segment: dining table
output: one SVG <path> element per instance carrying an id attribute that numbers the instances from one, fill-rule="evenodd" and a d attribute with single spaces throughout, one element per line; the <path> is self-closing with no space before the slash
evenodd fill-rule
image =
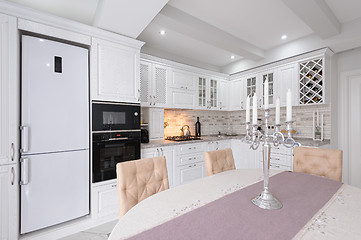
<path id="1" fill-rule="evenodd" d="M 252 203 L 251 199 L 263 190 L 263 169 L 236 169 L 197 179 L 192 181 L 155 194 L 140 202 L 121 217 L 109 236 L 109 240 L 130 239 L 278 239 L 361 239 L 361 189 L 322 177 L 288 171 L 270 170 L 269 190 L 283 205 L 282 209 L 274 210 L 261 209 Z"/>

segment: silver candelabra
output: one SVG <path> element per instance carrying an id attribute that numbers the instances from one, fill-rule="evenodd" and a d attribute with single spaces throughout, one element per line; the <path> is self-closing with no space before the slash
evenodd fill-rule
<path id="1" fill-rule="evenodd" d="M 266 209 L 273 210 L 282 208 L 282 203 L 272 196 L 272 195 L 268 188 L 269 180 L 270 155 L 272 143 L 276 147 L 281 144 L 288 148 L 292 148 L 296 146 L 300 146 L 300 143 L 296 142 L 292 137 L 292 125 L 293 121 L 286 121 L 287 129 L 286 127 L 287 134 L 286 138 L 280 130 L 281 124 L 275 124 L 275 130 L 273 134 L 269 133 L 269 109 L 264 109 L 265 121 L 265 128 L 264 133 L 260 132 L 257 124 L 252 124 L 252 133 L 251 130 L 251 123 L 249 122 L 246 123 L 246 127 L 247 133 L 245 139 L 250 145 L 250 149 L 257 150 L 260 145 L 263 145 L 263 159 L 264 181 L 264 190 L 250 201 L 254 204 L 261 208 Z"/>

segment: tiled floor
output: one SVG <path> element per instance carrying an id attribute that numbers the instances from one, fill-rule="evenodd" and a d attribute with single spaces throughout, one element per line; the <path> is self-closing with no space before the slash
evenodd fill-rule
<path id="1" fill-rule="evenodd" d="M 64 238 L 58 239 L 61 240 L 107 240 L 112 230 L 118 221 L 116 220 L 90 229 L 71 235 Z"/>

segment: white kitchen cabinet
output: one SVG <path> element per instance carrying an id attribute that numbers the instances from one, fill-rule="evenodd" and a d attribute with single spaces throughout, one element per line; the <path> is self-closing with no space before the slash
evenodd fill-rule
<path id="1" fill-rule="evenodd" d="M 1 114 L 0 123 L 0 165 L 11 164 L 18 162 L 18 136 L 19 132 L 18 128 L 19 124 L 19 109 L 20 105 L 19 100 L 20 99 L 19 94 L 19 63 L 20 59 L 18 57 L 19 51 L 18 38 L 16 30 L 16 19 L 2 14 L 0 14 L 0 30 L 2 34 L 0 36 L 0 53 L 1 51 L 0 60 L 0 69 L 1 67 L 0 82 L 1 86 L 0 91 L 0 116 Z"/>
<path id="2" fill-rule="evenodd" d="M 91 88 L 91 96 L 92 100 L 97 100 L 121 102 L 140 102 L 139 93 L 140 92 L 139 85 L 139 61 L 140 49 L 128 47 L 121 44 L 100 39 L 93 38 L 92 41 L 90 56 Z"/>
<path id="3" fill-rule="evenodd" d="M 12 164 L 0 166 L 0 231 L 0 239 L 6 239 L 13 240 L 18 239 L 19 227 L 19 190 L 19 174 L 18 170 L 19 166 L 18 164 Z"/>
<path id="4" fill-rule="evenodd" d="M 229 140 L 220 140 L 216 141 L 211 141 L 206 143 L 206 151 L 211 151 L 220 150 L 228 148 L 231 148 L 231 141 Z"/>
<path id="5" fill-rule="evenodd" d="M 299 90 L 298 88 L 297 71 L 298 67 L 297 63 L 292 63 L 294 64 L 289 64 L 282 66 L 277 69 L 278 73 L 277 81 L 275 83 L 277 91 L 277 94 L 280 99 L 280 105 L 282 106 L 286 106 L 286 94 L 289 88 L 290 90 L 291 88 L 292 96 L 292 105 L 294 106 L 298 105 L 299 93 L 298 95 Z"/>
<path id="6" fill-rule="evenodd" d="M 176 186 L 195 179 L 203 177 L 206 175 L 204 164 L 204 153 L 206 149 L 206 143 L 202 143 L 188 144 L 181 144 L 177 145 L 175 151 L 174 166 L 174 185 Z"/>
<path id="7" fill-rule="evenodd" d="M 235 139 L 233 140 L 232 141 L 232 148 L 233 156 L 235 161 L 236 169 L 249 168 L 258 168 L 259 164 L 258 155 L 258 151 L 260 150 L 253 150 L 249 148 L 249 144 L 246 143 L 241 140 Z"/>
<path id="8" fill-rule="evenodd" d="M 197 108 L 202 109 L 219 110 L 218 103 L 219 105 L 218 101 L 219 95 L 218 97 L 219 87 L 219 82 L 218 80 L 214 78 L 198 77 L 198 101 Z"/>
<path id="9" fill-rule="evenodd" d="M 105 219 L 114 220 L 118 218 L 119 211 L 118 200 L 117 184 L 117 180 L 112 180 L 107 182 L 103 184 L 92 187 L 91 196 L 92 194 L 91 201 L 91 207 L 92 217 L 96 219 Z"/>
<path id="10" fill-rule="evenodd" d="M 203 162 L 197 162 L 199 163 L 194 163 L 185 165 L 178 167 L 175 168 L 175 186 L 180 185 L 193 180 L 201 178 L 206 176 L 205 170 L 205 166 Z"/>
<path id="11" fill-rule="evenodd" d="M 175 156 L 175 148 L 172 146 L 168 146 L 166 147 L 162 147 L 150 148 L 142 149 L 141 156 L 141 158 L 151 158 L 159 156 L 165 156 L 166 160 L 167 169 L 168 175 L 169 186 L 172 187 L 174 186 L 173 183 L 174 182 L 173 177 L 173 164 Z"/>
<path id="12" fill-rule="evenodd" d="M 173 69 L 172 72 L 172 76 L 169 82 L 169 87 L 189 91 L 196 91 L 197 87 L 197 81 L 196 75 L 190 72 L 185 71 L 177 69 Z"/>
<path id="13" fill-rule="evenodd" d="M 196 91 L 185 90 L 183 89 L 171 88 L 169 89 L 168 98 L 169 106 L 172 108 L 192 109 L 196 108 L 197 104 L 196 102 L 197 100 Z"/>
<path id="14" fill-rule="evenodd" d="M 162 108 L 153 108 L 155 107 L 149 108 L 144 108 L 146 107 L 142 108 L 144 121 L 149 123 L 148 124 L 149 136 L 150 140 L 164 139 L 164 109 Z"/>
<path id="15" fill-rule="evenodd" d="M 0 239 L 10 239 L 8 240 L 18 239 L 19 235 L 19 167 L 18 163 L 19 159 L 19 132 L 20 92 L 19 85 L 20 81 L 19 76 L 20 70 L 19 66 L 20 62 L 19 53 L 19 39 L 17 29 L 17 22 L 16 18 L 2 14 L 0 14 L 0 70 L 0 86 L 1 84 L 0 93 L 0 155 Z"/>
<path id="16" fill-rule="evenodd" d="M 167 83 L 170 77 L 170 68 L 157 64 L 141 61 L 140 66 L 140 99 L 142 106 L 161 107 L 165 107 L 167 104 Z"/>
<path id="17" fill-rule="evenodd" d="M 166 160 L 167 169 L 168 175 L 169 186 L 170 188 L 174 186 L 173 173 L 173 165 L 175 156 L 175 151 L 173 146 L 168 146 L 170 147 L 159 147 L 157 152 L 158 154 L 158 156 L 165 156 Z"/>
<path id="18" fill-rule="evenodd" d="M 245 100 L 246 98 L 244 92 L 245 87 L 243 79 L 238 79 L 233 81 L 232 81 L 228 84 L 230 84 L 230 110 L 234 111 L 237 110 L 241 110 L 245 109 L 246 105 Z"/>
<path id="19" fill-rule="evenodd" d="M 219 110 L 229 110 L 229 100 L 230 96 L 229 92 L 229 87 L 230 83 L 227 81 L 221 81 L 223 80 L 219 81 L 219 92 Z"/>
<path id="20" fill-rule="evenodd" d="M 259 77 L 261 81 L 260 92 L 259 94 L 257 91 L 257 95 L 261 94 L 260 95 L 261 100 L 262 98 L 261 105 L 264 106 L 264 101 L 265 103 L 264 95 L 265 97 L 264 86 L 265 81 L 268 77 L 269 85 L 269 91 L 268 96 L 269 94 L 269 106 L 274 108 L 277 96 L 277 89 L 275 92 L 275 82 L 279 81 L 278 80 L 278 76 L 277 75 L 278 71 L 275 69 L 271 69 L 260 73 L 259 74 L 258 78 Z"/>

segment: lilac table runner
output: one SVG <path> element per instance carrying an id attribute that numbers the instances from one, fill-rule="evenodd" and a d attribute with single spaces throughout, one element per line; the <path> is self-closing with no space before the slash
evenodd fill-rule
<path id="1" fill-rule="evenodd" d="M 320 177 L 294 172 L 283 172 L 271 177 L 269 187 L 273 195 L 283 204 L 283 208 L 276 210 L 267 210 L 261 209 L 251 203 L 251 199 L 262 191 L 263 187 L 263 181 L 239 190 L 214 201 L 162 224 L 138 234 L 128 239 L 145 239 L 149 240 L 172 239 L 273 239 L 290 239 L 296 235 L 302 228 L 330 199 L 337 191 L 341 187 L 342 183 Z"/>

